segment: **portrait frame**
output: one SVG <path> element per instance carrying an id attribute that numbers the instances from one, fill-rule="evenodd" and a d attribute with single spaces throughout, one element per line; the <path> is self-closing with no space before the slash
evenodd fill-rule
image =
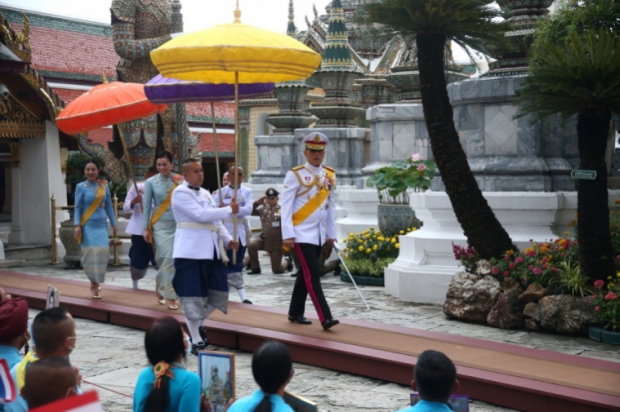
<path id="1" fill-rule="evenodd" d="M 301 396 L 290 393 L 285 391 L 283 398 L 286 403 L 296 412 L 318 412 L 318 404 L 308 399 Z"/>
<path id="2" fill-rule="evenodd" d="M 61 306 L 60 305 L 60 294 L 59 290 L 48 284 L 47 289 L 46 303 L 45 308 L 46 310 L 52 308 Z"/>
<path id="3" fill-rule="evenodd" d="M 234 399 L 236 395 L 235 384 L 235 356 L 233 353 L 212 351 L 199 351 L 199 356 L 198 363 L 201 382 L 201 392 L 208 400 L 211 412 L 223 412 L 230 399 Z"/>

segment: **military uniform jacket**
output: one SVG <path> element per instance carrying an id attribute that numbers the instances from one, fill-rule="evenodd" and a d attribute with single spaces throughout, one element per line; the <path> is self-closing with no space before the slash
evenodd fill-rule
<path id="1" fill-rule="evenodd" d="M 305 243 L 321 245 L 328 239 L 336 239 L 335 216 L 335 206 L 333 198 L 333 192 L 335 188 L 335 173 L 332 169 L 322 165 L 318 168 L 306 163 L 305 165 L 296 167 L 288 171 L 285 177 L 282 193 L 280 195 L 282 233 L 283 239 L 294 238 L 296 243 Z M 313 212 L 297 225 L 293 224 L 294 215 L 308 205 Z M 318 192 L 327 190 L 328 195 L 320 204 L 316 203 Z M 328 176 L 331 172 L 334 182 L 330 182 Z"/>
<path id="2" fill-rule="evenodd" d="M 219 227 L 219 234 L 225 246 L 233 239 L 226 229 L 221 220 L 227 217 L 232 211 L 230 207 L 220 208 L 214 201 L 209 192 L 202 188 L 198 191 L 188 188 L 186 181 L 173 192 L 172 199 L 172 210 L 178 226 L 181 222 L 198 223 L 206 223 Z M 181 258 L 201 260 L 214 260 L 214 250 L 220 256 L 218 245 L 218 234 L 211 230 L 199 228 L 183 228 L 177 227 L 175 234 L 173 253 L 173 258 Z"/>
<path id="3" fill-rule="evenodd" d="M 279 204 L 272 208 L 266 203 L 258 204 L 254 202 L 252 215 L 261 217 L 262 232 L 260 236 L 264 241 L 264 250 L 268 252 L 274 252 L 280 250 L 282 246 L 281 208 Z"/>
<path id="4" fill-rule="evenodd" d="M 237 232 L 238 239 L 243 246 L 247 246 L 247 241 L 246 237 L 251 234 L 245 229 L 249 228 L 247 221 L 247 218 L 251 215 L 253 207 L 252 204 L 252 190 L 244 186 L 240 185 L 237 192 L 237 202 L 239 205 Z M 221 188 L 213 197 L 217 207 L 221 204 L 228 205 L 231 203 L 234 193 L 234 188 L 229 185 Z M 233 216 L 232 213 L 224 219 L 224 224 L 229 233 L 233 236 Z"/>

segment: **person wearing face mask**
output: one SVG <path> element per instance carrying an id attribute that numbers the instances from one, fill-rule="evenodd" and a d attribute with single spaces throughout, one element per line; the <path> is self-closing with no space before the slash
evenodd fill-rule
<path id="1" fill-rule="evenodd" d="M 67 359 L 60 357 L 49 357 L 38 361 L 30 365 L 26 372 L 25 384 L 22 390 L 22 396 L 31 410 L 77 394 L 77 374 Z"/>
<path id="2" fill-rule="evenodd" d="M 6 361 L 9 369 L 20 362 L 22 358 L 20 351 L 26 344 L 30 337 L 28 329 L 28 306 L 27 301 L 23 298 L 10 298 L 0 289 L 0 319 L 0 358 Z M 4 404 L 0 404 L 0 412 L 5 412 Z"/>
<path id="3" fill-rule="evenodd" d="M 189 338 L 177 320 L 171 317 L 166 317 L 156 320 L 146 332 L 144 337 L 146 355 L 151 365 L 141 372 L 135 386 L 133 408 L 133 412 L 175 412 L 180 411 L 199 412 L 201 403 L 201 382 L 199 376 L 195 373 L 185 369 L 183 362 L 190 348 Z"/>
<path id="4" fill-rule="evenodd" d="M 57 357 L 68 358 L 71 353 L 75 348 L 77 339 L 74 319 L 66 309 L 59 307 L 43 310 L 34 318 L 32 326 L 32 333 L 35 344 L 35 352 L 30 352 L 17 364 L 11 369 L 11 375 L 16 385 L 17 392 L 21 393 L 26 381 L 26 372 L 30 365 L 42 359 L 53 357 Z M 10 403 L 6 404 L 6 412 L 24 412 L 28 410 L 28 405 L 23 397 L 20 394 L 15 401 Z M 76 382 L 76 393 L 80 393 L 81 376 L 77 368 L 73 367 L 77 377 Z"/>

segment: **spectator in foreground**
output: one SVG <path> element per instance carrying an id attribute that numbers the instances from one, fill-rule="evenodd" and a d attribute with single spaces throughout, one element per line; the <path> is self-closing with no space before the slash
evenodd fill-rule
<path id="1" fill-rule="evenodd" d="M 6 359 L 9 369 L 21 361 L 22 357 L 20 351 L 26 344 L 30 338 L 28 327 L 28 306 L 27 301 L 23 298 L 14 298 L 0 301 L 0 359 Z M 0 404 L 0 412 L 4 409 Z"/>
<path id="2" fill-rule="evenodd" d="M 17 392 L 20 393 L 26 382 L 26 372 L 33 363 L 45 358 L 56 357 L 67 358 L 76 347 L 76 338 L 75 323 L 71 315 L 65 308 L 57 307 L 40 312 L 34 319 L 32 326 L 32 330 L 33 338 L 36 344 L 34 353 L 30 352 L 17 364 L 11 370 L 11 374 L 16 386 Z M 6 404 L 6 412 L 24 412 L 29 409 L 23 397 L 20 394 L 14 402 Z M 76 392 L 80 392 L 79 387 L 81 379 L 78 369 L 73 367 L 77 377 Z"/>
<path id="3" fill-rule="evenodd" d="M 145 368 L 140 374 L 135 387 L 133 407 L 133 412 L 196 412 L 200 411 L 201 382 L 199 377 L 196 373 L 187 371 L 182 363 L 190 348 L 190 341 L 178 321 L 171 317 L 164 317 L 155 321 L 145 334 L 145 347 L 147 358 L 152 366 Z"/>
<path id="4" fill-rule="evenodd" d="M 431 350 L 427 350 L 420 355 L 414 369 L 414 379 L 412 382 L 412 388 L 418 392 L 422 400 L 412 407 L 401 410 L 408 412 L 453 412 L 447 402 L 453 392 L 457 391 L 460 383 L 456 379 L 456 368 L 452 361 L 444 354 L 440 352 Z"/>
<path id="5" fill-rule="evenodd" d="M 294 374 L 291 356 L 288 347 L 282 343 L 277 341 L 267 341 L 260 346 L 255 352 L 252 359 L 252 370 L 253 376 L 260 389 L 256 391 L 250 396 L 240 399 L 233 403 L 227 412 L 245 412 L 249 411 L 260 412 L 293 412 L 292 408 L 284 402 L 283 397 L 285 388 L 291 380 Z"/>
<path id="6" fill-rule="evenodd" d="M 77 394 L 77 376 L 69 361 L 61 357 L 49 357 L 31 364 L 26 371 L 25 383 L 21 393 L 29 408 L 33 409 L 68 397 Z"/>

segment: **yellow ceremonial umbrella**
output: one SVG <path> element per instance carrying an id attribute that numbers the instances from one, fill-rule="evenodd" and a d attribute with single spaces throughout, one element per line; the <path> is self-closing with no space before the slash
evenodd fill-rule
<path id="1" fill-rule="evenodd" d="M 291 37 L 240 23 L 239 1 L 234 12 L 235 21 L 231 24 L 220 24 L 208 29 L 182 35 L 175 38 L 151 52 L 151 59 L 162 76 L 185 80 L 199 81 L 216 84 L 226 83 L 235 85 L 235 163 L 238 164 L 238 84 L 280 82 L 309 78 L 321 62 L 321 56 L 306 46 Z M 237 218 L 235 214 L 233 239 L 237 238 Z M 236 200 L 238 183 L 235 176 L 235 186 L 234 197 Z"/>

